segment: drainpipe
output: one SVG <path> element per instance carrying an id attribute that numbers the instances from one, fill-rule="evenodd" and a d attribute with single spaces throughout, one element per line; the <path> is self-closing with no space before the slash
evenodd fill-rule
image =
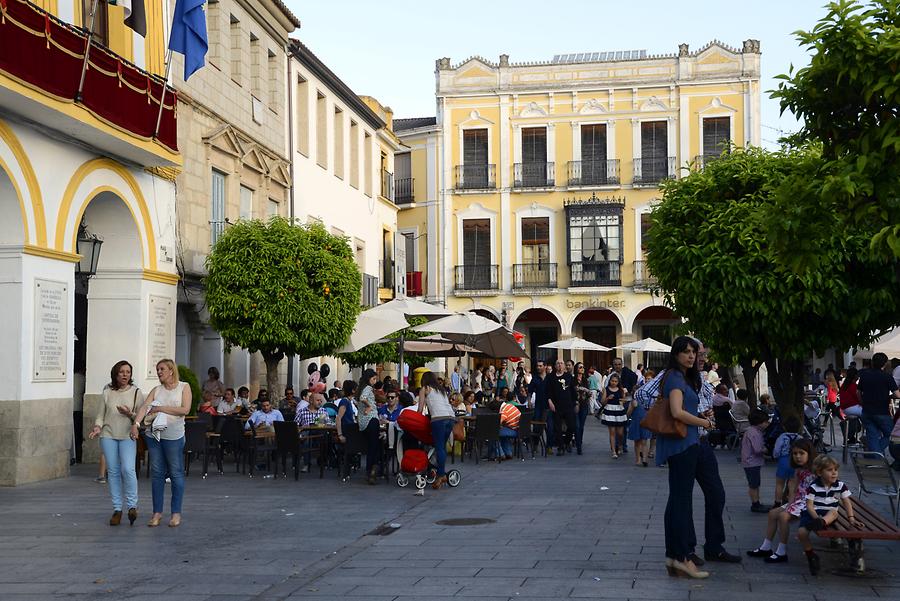
<path id="1" fill-rule="evenodd" d="M 285 46 L 285 52 L 287 67 L 286 85 L 287 89 L 287 108 L 286 112 L 289 170 L 289 219 L 291 224 L 293 224 L 295 215 L 294 200 L 294 152 L 293 131 L 294 133 L 293 120 L 294 116 L 292 103 L 293 99 L 292 89 L 293 85 L 291 74 L 291 58 L 290 41 Z M 294 386 L 294 369 L 295 355 L 288 355 L 287 374 L 287 381 L 290 386 Z"/>

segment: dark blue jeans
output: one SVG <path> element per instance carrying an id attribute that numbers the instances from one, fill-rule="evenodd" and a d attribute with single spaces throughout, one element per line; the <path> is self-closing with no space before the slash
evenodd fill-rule
<path id="1" fill-rule="evenodd" d="M 432 420 L 431 425 L 437 468 L 437 472 L 439 476 L 445 475 L 445 468 L 447 453 L 447 442 L 451 434 L 454 423 L 453 419 Z"/>
<path id="2" fill-rule="evenodd" d="M 152 436 L 145 436 L 146 443 L 148 448 L 151 473 L 152 504 L 154 513 L 162 513 L 164 504 L 165 480 L 167 476 L 171 479 L 171 513 L 181 513 L 185 479 L 184 474 L 184 451 L 185 441 L 184 436 L 177 440 L 157 440 Z"/>
<path id="3" fill-rule="evenodd" d="M 697 543 L 693 521 L 692 500 L 694 481 L 700 485 L 705 497 L 705 540 L 704 549 L 707 554 L 719 554 L 723 549 L 725 534 L 722 514 L 725 502 L 725 493 L 718 471 L 718 464 L 712 449 L 705 441 L 668 459 L 670 492 L 665 514 L 665 534 L 666 556 L 680 560 L 694 551 Z"/>
<path id="4" fill-rule="evenodd" d="M 884 453 L 890 441 L 890 436 L 893 426 L 893 419 L 888 415 L 869 415 L 864 412 L 861 417 L 862 422 L 866 433 L 866 446 L 868 451 Z"/>
<path id="5" fill-rule="evenodd" d="M 576 427 L 575 440 L 577 449 L 581 449 L 583 440 L 584 429 L 587 418 L 589 414 L 589 406 L 587 402 L 584 402 L 585 407 L 580 407 L 576 417 Z"/>

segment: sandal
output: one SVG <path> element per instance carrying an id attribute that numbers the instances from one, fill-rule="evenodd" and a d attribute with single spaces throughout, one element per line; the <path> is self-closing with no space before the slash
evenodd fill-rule
<path id="1" fill-rule="evenodd" d="M 436 490 L 440 489 L 447 480 L 447 478 L 444 474 L 444 476 L 439 476 L 432 484 L 432 488 Z"/>

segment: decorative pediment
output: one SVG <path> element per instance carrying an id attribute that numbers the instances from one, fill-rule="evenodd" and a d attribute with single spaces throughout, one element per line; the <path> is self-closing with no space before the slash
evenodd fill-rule
<path id="1" fill-rule="evenodd" d="M 486 126 L 493 125 L 493 122 L 481 116 L 477 110 L 472 110 L 469 114 L 469 118 L 461 122 L 460 125 L 465 126 L 473 126 L 482 125 Z"/>
<path id="2" fill-rule="evenodd" d="M 608 110 L 600 100 L 595 98 L 590 98 L 581 108 L 579 113 L 584 115 L 591 114 L 600 114 L 608 112 Z"/>
<path id="3" fill-rule="evenodd" d="M 213 130 L 202 138 L 204 143 L 208 144 L 225 153 L 238 158 L 243 157 L 246 152 L 240 140 L 231 125 L 225 124 Z"/>
<path id="4" fill-rule="evenodd" d="M 547 111 L 536 102 L 530 102 L 527 106 L 522 109 L 519 114 L 520 117 L 540 117 L 548 115 Z"/>
<path id="5" fill-rule="evenodd" d="M 642 111 L 655 111 L 668 110 L 666 104 L 661 101 L 655 96 L 651 96 L 648 100 L 641 104 L 640 109 Z"/>
<path id="6" fill-rule="evenodd" d="M 271 162 L 269 171 L 271 179 L 275 182 L 287 188 L 290 188 L 290 174 L 286 163 L 280 160 Z"/>
<path id="7" fill-rule="evenodd" d="M 253 170 L 261 174 L 266 174 L 268 170 L 268 166 L 264 155 L 260 152 L 256 146 L 253 146 L 246 152 L 242 158 L 243 164 Z"/>
<path id="8" fill-rule="evenodd" d="M 710 103 L 699 111 L 700 115 L 706 112 L 720 112 L 725 111 L 735 113 L 737 112 L 737 109 L 727 105 L 723 103 L 719 97 L 714 97 Z"/>
<path id="9" fill-rule="evenodd" d="M 496 211 L 488 209 L 479 203 L 472 203 L 465 209 L 456 211 L 457 218 L 460 219 L 483 218 L 490 218 L 497 215 Z"/>
<path id="10" fill-rule="evenodd" d="M 520 207 L 514 212 L 521 217 L 532 217 L 552 215 L 556 212 L 554 209 L 548 206 L 543 205 L 533 202 L 531 204 Z"/>
<path id="11" fill-rule="evenodd" d="M 490 70 L 477 64 L 458 73 L 456 77 L 458 79 L 494 77 L 494 73 Z"/>

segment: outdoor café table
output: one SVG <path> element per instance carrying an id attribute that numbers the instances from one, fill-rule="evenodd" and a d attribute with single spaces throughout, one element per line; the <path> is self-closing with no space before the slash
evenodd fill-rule
<path id="1" fill-rule="evenodd" d="M 336 435 L 337 429 L 335 425 L 311 425 L 307 426 L 301 426 L 299 430 L 301 439 L 319 440 L 319 456 L 320 478 L 323 478 L 327 459 L 330 455 L 334 437 Z M 304 433 L 308 433 L 309 437 L 304 437 Z"/>

